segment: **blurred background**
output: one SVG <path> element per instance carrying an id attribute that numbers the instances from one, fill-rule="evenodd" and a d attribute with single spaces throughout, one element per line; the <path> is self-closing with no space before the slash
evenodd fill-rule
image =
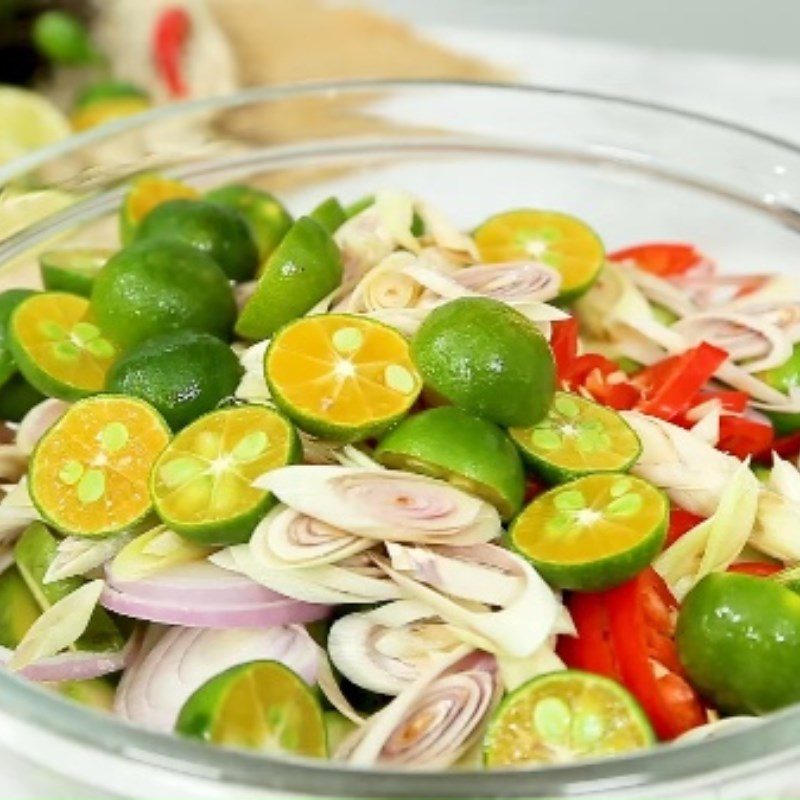
<path id="1" fill-rule="evenodd" d="M 793 0 L 677 0 L 667 3 L 639 0 L 160 0 L 0 0 L 0 85 L 0 163 L 62 137 L 174 100 L 226 93 L 245 86 L 324 79 L 386 77 L 452 77 L 477 80 L 513 80 L 615 93 L 713 114 L 796 140 L 800 129 L 800 2 Z M 38 103 L 27 89 L 46 99 Z"/>

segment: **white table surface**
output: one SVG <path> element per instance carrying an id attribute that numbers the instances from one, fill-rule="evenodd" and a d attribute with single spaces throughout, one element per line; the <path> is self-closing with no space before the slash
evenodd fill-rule
<path id="1" fill-rule="evenodd" d="M 637 47 L 629 44 L 519 32 L 513 34 L 495 30 L 458 29 L 450 27 L 430 28 L 432 36 L 456 48 L 491 58 L 516 70 L 523 79 L 546 84 L 602 91 L 670 104 L 736 121 L 800 142 L 800 61 Z M 0 799 L 5 800 L 110 800 L 110 796 L 65 781 L 54 773 L 45 772 L 0 749 Z M 57 763 L 58 753 L 53 752 L 53 761 Z"/>

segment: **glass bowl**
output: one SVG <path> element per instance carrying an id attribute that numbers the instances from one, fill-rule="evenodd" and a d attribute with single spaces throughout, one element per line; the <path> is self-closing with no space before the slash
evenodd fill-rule
<path id="1" fill-rule="evenodd" d="M 171 106 L 92 130 L 0 168 L 0 182 L 61 191 L 61 210 L 29 224 L 0 244 L 0 287 L 36 283 L 35 253 L 55 241 L 116 243 L 115 213 L 127 178 L 144 169 L 159 169 L 203 188 L 227 181 L 245 179 L 278 192 L 296 213 L 335 193 L 347 203 L 379 187 L 403 188 L 435 203 L 468 229 L 490 213 L 516 206 L 554 207 L 585 219 L 602 234 L 609 248 L 647 239 L 673 239 L 693 241 L 731 271 L 800 270 L 800 148 L 746 128 L 652 104 L 555 88 L 439 82 L 370 82 L 252 89 L 231 96 Z M 349 769 L 334 764 L 274 759 L 249 753 L 216 749 L 130 727 L 116 719 L 67 702 L 8 673 L 0 671 L 0 744 L 77 782 L 134 797 L 240 798 L 301 796 L 439 798 L 598 796 L 628 797 L 781 795 L 800 780 L 800 709 L 787 710 L 738 733 L 692 745 L 670 745 L 629 757 L 525 771 L 431 773 Z"/>

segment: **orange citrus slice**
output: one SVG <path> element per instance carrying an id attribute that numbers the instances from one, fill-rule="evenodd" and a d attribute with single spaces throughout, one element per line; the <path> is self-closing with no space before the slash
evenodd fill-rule
<path id="1" fill-rule="evenodd" d="M 43 394 L 68 400 L 74 400 L 104 390 L 107 372 L 117 356 L 117 349 L 105 336 L 89 314 L 89 300 L 78 295 L 56 292 L 31 295 L 14 310 L 9 325 L 9 347 L 19 369 L 27 380 Z"/>
<path id="2" fill-rule="evenodd" d="M 301 428 L 314 435 L 342 441 L 358 441 L 383 432 L 410 409 L 422 388 L 422 381 L 411 360 L 407 340 L 394 329 L 369 319 L 339 314 L 329 314 L 303 318 L 284 327 L 273 339 L 265 357 L 265 377 L 276 404 Z"/>
<path id="3" fill-rule="evenodd" d="M 581 220 L 561 212 L 530 209 L 521 209 L 503 213 L 490 218 L 475 231 L 474 238 L 483 261 L 494 263 L 531 259 L 548 265 L 560 273 L 562 280 L 559 301 L 573 300 L 585 292 L 595 280 L 605 261 L 604 246 L 597 234 Z"/>
<path id="4" fill-rule="evenodd" d="M 29 468 L 29 487 L 34 503 L 44 519 L 63 532 L 85 536 L 101 536 L 128 528 L 147 514 L 152 509 L 148 481 L 154 463 L 169 441 L 169 431 L 161 416 L 145 401 L 118 395 L 105 395 L 80 400 L 45 434 L 34 452 Z"/>

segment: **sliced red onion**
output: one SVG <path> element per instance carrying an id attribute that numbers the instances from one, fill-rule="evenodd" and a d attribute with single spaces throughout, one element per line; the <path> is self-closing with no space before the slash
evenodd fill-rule
<path id="1" fill-rule="evenodd" d="M 106 608 L 128 617 L 166 624 L 205 628 L 243 628 L 311 622 L 326 617 L 330 611 L 328 606 L 301 602 L 278 594 L 245 577 L 203 562 L 178 566 L 138 581 L 116 582 L 109 570 L 108 582 L 101 597 L 101 604 Z"/>
<path id="2" fill-rule="evenodd" d="M 496 660 L 488 654 L 462 647 L 439 662 L 369 720 L 345 746 L 345 756 L 349 763 L 360 766 L 399 766 L 418 769 L 444 768 L 455 762 L 479 737 L 490 712 L 500 695 L 500 688 Z"/>
<path id="3" fill-rule="evenodd" d="M 161 630 L 152 626 L 145 643 L 124 673 L 116 694 L 114 709 L 122 718 L 149 729 L 167 732 L 173 729 L 180 709 L 191 694 L 212 677 L 236 665 L 256 660 L 277 660 L 293 670 L 309 684 L 316 683 L 318 664 L 318 646 L 302 627 L 293 625 L 258 629 L 246 628 L 227 630 L 177 627 Z"/>
<path id="4" fill-rule="evenodd" d="M 42 659 L 19 670 L 18 674 L 34 682 L 55 682 L 71 680 L 86 680 L 121 671 L 125 668 L 128 658 L 128 648 L 122 650 L 104 653 L 72 651 L 62 653 Z M 10 660 L 13 651 L 0 646 L 0 662 L 4 665 Z"/>

